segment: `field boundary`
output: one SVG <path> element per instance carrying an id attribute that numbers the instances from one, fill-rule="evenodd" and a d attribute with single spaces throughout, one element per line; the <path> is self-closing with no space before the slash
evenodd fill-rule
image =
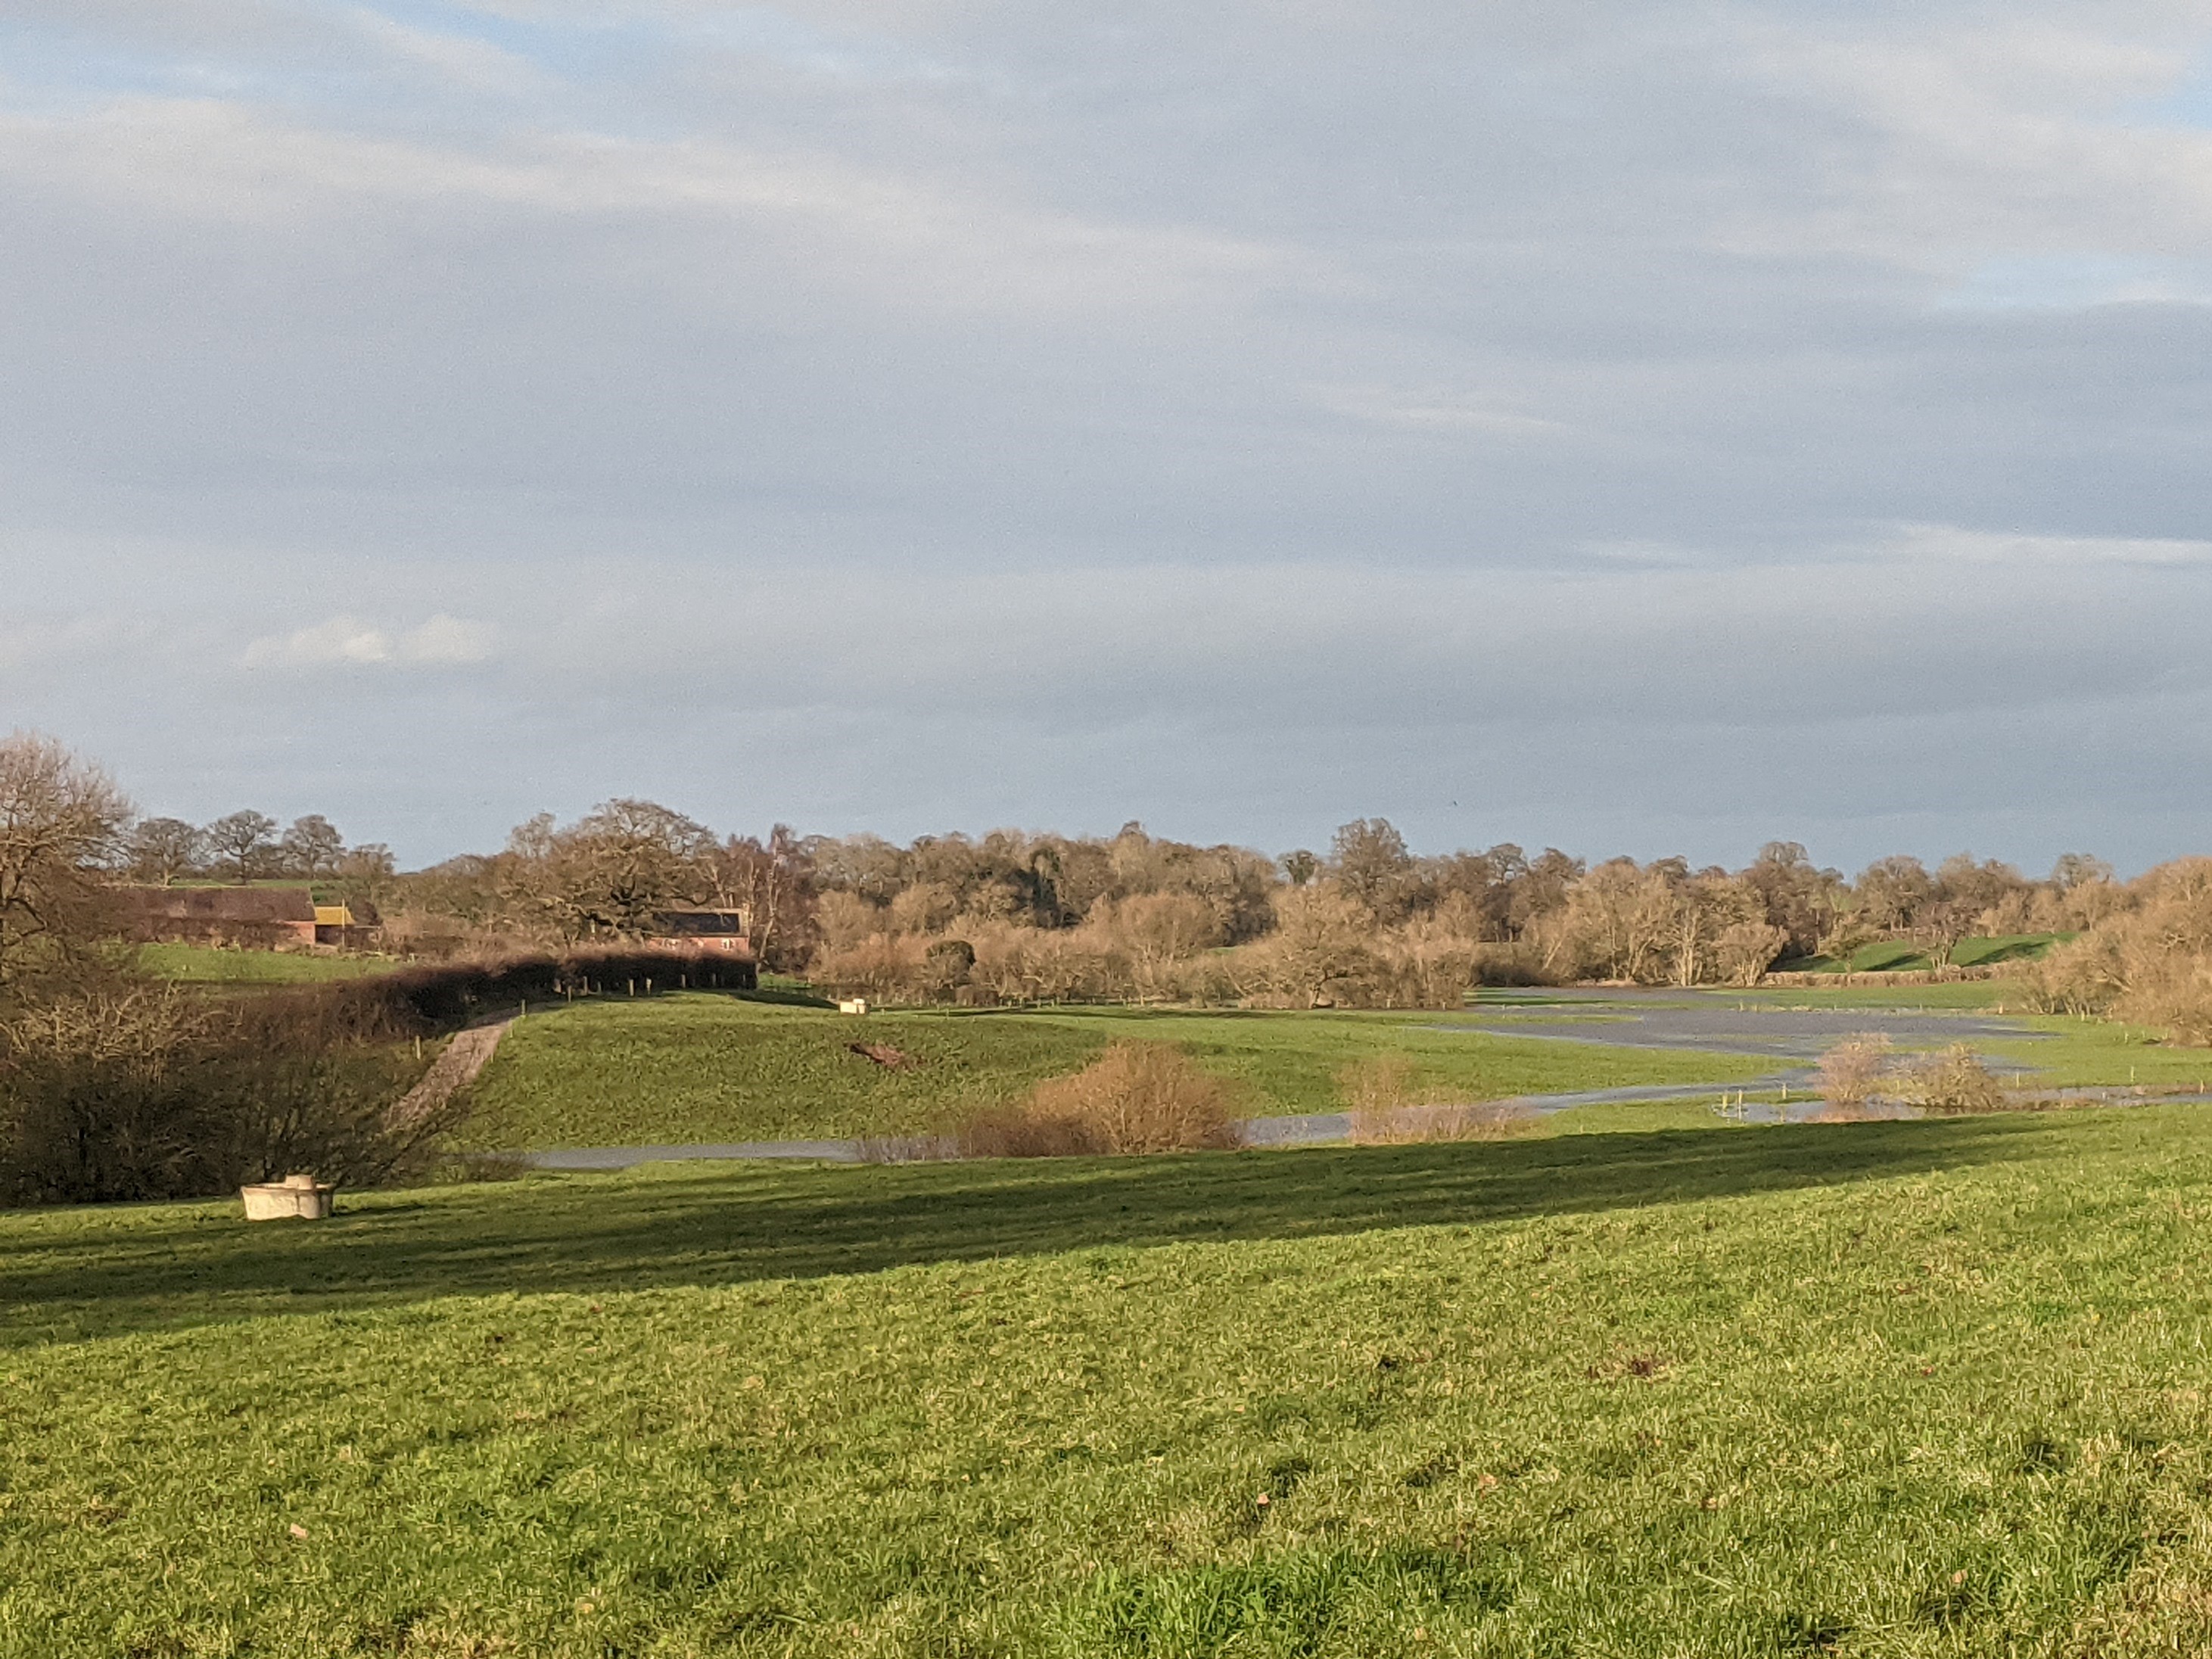
<path id="1" fill-rule="evenodd" d="M 1940 969 L 1871 970 L 1792 970 L 1764 974 L 1754 988 L 1807 988 L 1861 987 L 1905 987 L 1990 981 L 2008 977 L 2007 969 L 2016 968 L 2017 963 L 2010 962 Z"/>
<path id="2" fill-rule="evenodd" d="M 397 1130 L 412 1127 L 444 1106 L 453 1096 L 476 1079 L 491 1058 L 516 1014 L 507 1014 L 458 1032 L 426 1073 L 387 1113 L 387 1124 Z"/>

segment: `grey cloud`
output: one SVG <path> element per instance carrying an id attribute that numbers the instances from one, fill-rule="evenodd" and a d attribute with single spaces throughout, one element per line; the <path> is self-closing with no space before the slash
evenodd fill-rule
<path id="1" fill-rule="evenodd" d="M 1389 811 L 1431 840 L 1510 836 L 1733 857 L 1802 818 L 1850 859 L 1929 837 L 1998 853 L 2090 837 L 2137 861 L 2202 842 L 2207 518 L 2212 137 L 2161 110 L 2202 60 L 2195 7 L 1128 7 L 1108 15 L 975 4 L 484 8 L 134 7 L 17 9 L 40 82 L 0 82 L 0 340 L 11 388 L 0 401 L 0 687 L 14 706 L 211 811 L 262 789 L 274 811 L 335 805 L 419 857 L 490 839 L 526 811 L 647 787 L 714 813 L 901 829 L 1178 816 L 1191 831 L 1287 844 L 1355 811 Z M 54 625 L 82 630 L 65 653 L 7 647 Z M 465 762 L 426 736 L 483 732 Z"/>

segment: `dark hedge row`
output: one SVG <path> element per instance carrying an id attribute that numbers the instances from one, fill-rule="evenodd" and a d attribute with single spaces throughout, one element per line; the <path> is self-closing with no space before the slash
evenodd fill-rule
<path id="1" fill-rule="evenodd" d="M 757 986 L 757 970 L 751 963 L 645 949 L 602 949 L 424 965 L 290 994 L 307 999 L 329 999 L 367 1024 L 386 1019 L 425 1033 L 457 1030 L 484 1015 L 512 1008 L 523 1002 L 612 992 L 698 988 L 750 989 Z"/>

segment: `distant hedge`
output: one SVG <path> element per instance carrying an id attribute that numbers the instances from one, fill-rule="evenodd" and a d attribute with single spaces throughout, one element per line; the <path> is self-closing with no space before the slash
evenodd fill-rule
<path id="1" fill-rule="evenodd" d="M 603 949 L 425 965 L 289 994 L 344 1007 L 366 1027 L 388 1019 L 422 1030 L 458 1030 L 480 1016 L 530 1000 L 592 994 L 632 985 L 661 990 L 685 988 L 752 989 L 757 986 L 757 969 L 752 963 L 720 960 L 709 956 L 641 949 Z"/>

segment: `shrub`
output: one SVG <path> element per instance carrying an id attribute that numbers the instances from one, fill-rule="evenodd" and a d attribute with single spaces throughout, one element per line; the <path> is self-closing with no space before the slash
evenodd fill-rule
<path id="1" fill-rule="evenodd" d="M 1425 1100 L 1417 1085 L 1413 1063 L 1402 1055 L 1381 1055 L 1357 1061 L 1343 1068 L 1337 1076 L 1338 1092 L 1355 1125 L 1364 1120 L 1380 1120 Z"/>
<path id="2" fill-rule="evenodd" d="M 817 952 L 811 972 L 814 982 L 826 991 L 840 995 L 863 995 L 873 1000 L 889 1001 L 914 994 L 922 975 L 927 942 L 918 935 L 876 933 L 844 947 L 825 947 Z"/>
<path id="3" fill-rule="evenodd" d="M 1889 1038 L 1882 1033 L 1866 1033 L 1849 1037 L 1832 1047 L 1821 1058 L 1816 1087 L 1827 1105 L 1827 1116 L 1847 1119 L 1859 1115 L 1875 1093 L 1887 1065 L 1891 1048 Z"/>
<path id="4" fill-rule="evenodd" d="M 1351 1139 L 1358 1145 L 1390 1145 L 1510 1139 L 1534 1133 L 1540 1126 L 1537 1115 L 1526 1106 L 1509 1102 L 1410 1106 L 1389 1115 L 1353 1113 Z"/>
<path id="5" fill-rule="evenodd" d="M 1961 1042 L 1914 1060 L 1903 1068 L 1900 1093 L 1906 1101 L 1933 1115 L 1951 1115 L 2002 1110 L 2008 1101 L 2005 1091 L 1970 1047 Z"/>
<path id="6" fill-rule="evenodd" d="M 1535 1114 L 1515 1103 L 1438 1103 L 1431 1091 L 1419 1087 L 1413 1065 L 1402 1056 L 1385 1055 L 1356 1062 L 1339 1073 L 1338 1088 L 1348 1110 L 1351 1139 L 1359 1146 L 1500 1139 L 1531 1133 L 1538 1126 Z"/>
<path id="7" fill-rule="evenodd" d="M 2086 934 L 2055 950 L 2027 975 L 2032 1000 L 2046 1012 L 2109 1013 L 2163 1029 L 2177 1042 L 2191 1046 L 2212 1046 L 2212 859 L 2180 860 L 2149 872 L 2128 890 L 2126 908 L 2112 908 Z"/>
<path id="8" fill-rule="evenodd" d="M 1081 1072 L 1039 1085 L 1022 1105 L 986 1112 L 971 1120 L 960 1134 L 961 1151 L 971 1157 L 1019 1157 L 1140 1153 L 1225 1147 L 1235 1144 L 1235 1127 L 1224 1085 L 1169 1044 L 1125 1042 L 1115 1043 Z"/>
<path id="9" fill-rule="evenodd" d="M 1474 984 L 1493 987 L 1533 987 L 1559 983 L 1559 976 L 1547 968 L 1541 950 L 1530 942 L 1492 942 L 1477 945 L 1473 950 L 1472 973 Z"/>
<path id="10" fill-rule="evenodd" d="M 169 986 L 102 980 L 61 994 L 7 1024 L 0 1045 L 0 1202 L 75 1202 L 207 1195 L 301 1169 L 352 1186 L 386 1181 L 423 1164 L 442 1117 L 395 1127 L 386 1115 L 419 1071 L 389 1024 L 364 1005 L 313 995 L 209 1005 Z"/>

